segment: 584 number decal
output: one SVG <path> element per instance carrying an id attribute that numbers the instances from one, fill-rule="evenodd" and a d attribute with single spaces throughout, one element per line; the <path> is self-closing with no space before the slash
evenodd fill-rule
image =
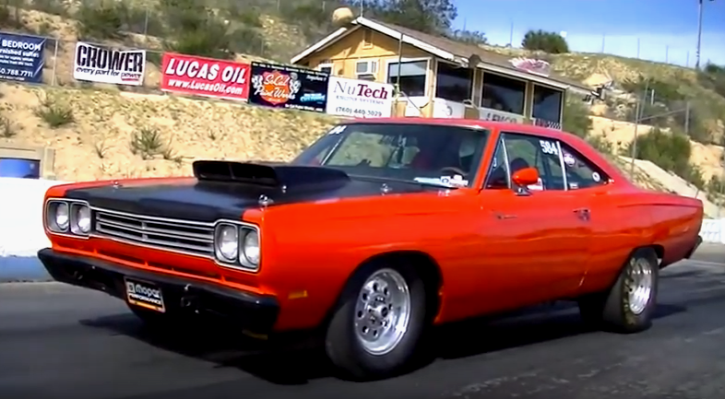
<path id="1" fill-rule="evenodd" d="M 540 140 L 539 142 L 543 153 L 551 155 L 559 155 L 558 148 L 555 142 L 544 140 Z"/>

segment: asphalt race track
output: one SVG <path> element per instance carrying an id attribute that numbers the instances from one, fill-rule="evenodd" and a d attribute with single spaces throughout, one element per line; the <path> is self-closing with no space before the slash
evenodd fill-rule
<path id="1" fill-rule="evenodd" d="M 654 328 L 644 334 L 624 336 L 584 330 L 575 311 L 568 306 L 548 307 L 492 323 L 472 322 L 441 331 L 436 351 L 438 359 L 424 368 L 398 378 L 372 383 L 353 383 L 331 377 L 329 368 L 316 352 L 290 352 L 272 355 L 250 354 L 236 338 L 180 331 L 174 336 L 153 336 L 142 328 L 121 302 L 101 294 L 50 283 L 0 284 L 0 398 L 148 399 L 279 398 L 301 399 L 416 398 L 619 399 L 655 398 L 660 399 L 725 399 L 725 250 L 721 247 L 705 247 L 698 253 L 697 260 L 676 265 L 663 273 L 658 313 Z"/>

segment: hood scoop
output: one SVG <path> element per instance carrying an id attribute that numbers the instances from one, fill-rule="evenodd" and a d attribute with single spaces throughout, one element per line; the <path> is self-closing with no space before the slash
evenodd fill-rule
<path id="1" fill-rule="evenodd" d="M 246 184 L 278 190 L 283 193 L 292 192 L 301 192 L 336 189 L 343 186 L 349 182 L 350 178 L 345 172 L 335 169 L 317 166 L 308 166 L 279 163 L 269 163 L 257 162 L 253 163 L 211 160 L 200 160 L 194 162 L 192 166 L 194 176 L 200 181 L 210 181 Z"/>

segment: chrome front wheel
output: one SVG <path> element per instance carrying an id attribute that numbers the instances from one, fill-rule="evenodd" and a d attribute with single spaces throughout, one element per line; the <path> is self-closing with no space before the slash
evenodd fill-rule
<path id="1" fill-rule="evenodd" d="M 355 334 L 363 349 L 371 355 L 384 355 L 396 348 L 406 334 L 411 314 L 411 296 L 409 287 L 404 277 L 398 272 L 392 269 L 386 268 L 376 271 L 367 278 L 359 292 L 355 308 L 354 325 Z"/>

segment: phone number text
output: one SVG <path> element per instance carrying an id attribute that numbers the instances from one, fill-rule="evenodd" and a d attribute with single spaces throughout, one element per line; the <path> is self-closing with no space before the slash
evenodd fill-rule
<path id="1" fill-rule="evenodd" d="M 361 117 L 381 117 L 383 112 L 375 110 L 355 109 L 347 107 L 335 107 L 335 113 L 338 114 L 349 115 L 353 115 Z"/>
<path id="2" fill-rule="evenodd" d="M 0 77 L 5 77 L 5 78 L 9 77 L 16 78 L 33 78 L 33 72 L 31 71 L 0 67 Z"/>

